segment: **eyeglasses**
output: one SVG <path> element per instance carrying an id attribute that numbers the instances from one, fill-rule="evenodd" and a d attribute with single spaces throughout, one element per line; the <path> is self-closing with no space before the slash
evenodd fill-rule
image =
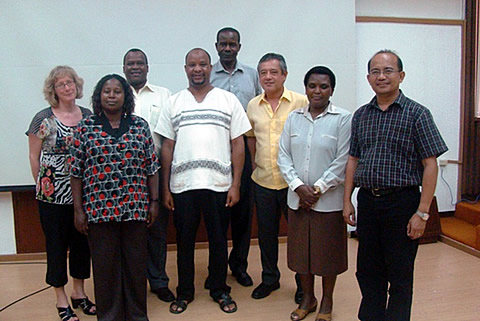
<path id="1" fill-rule="evenodd" d="M 68 86 L 70 88 L 72 88 L 75 84 L 75 82 L 73 81 L 68 81 L 66 82 L 61 83 L 54 85 L 55 89 L 64 89 Z"/>
<path id="2" fill-rule="evenodd" d="M 388 77 L 397 72 L 400 72 L 391 68 L 385 68 L 383 71 L 378 69 L 372 69 L 369 74 L 375 77 L 379 77 L 382 74 L 387 77 Z"/>

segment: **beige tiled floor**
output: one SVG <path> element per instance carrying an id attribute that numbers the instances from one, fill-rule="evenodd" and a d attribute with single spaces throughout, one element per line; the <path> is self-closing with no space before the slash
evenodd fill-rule
<path id="1" fill-rule="evenodd" d="M 453 320 L 458 321 L 471 321 L 480 320 L 480 259 L 441 243 L 421 245 L 416 264 L 415 289 L 412 320 L 419 321 Z M 208 250 L 202 249 L 196 251 L 196 297 L 183 314 L 175 315 L 168 312 L 169 304 L 159 301 L 153 293 L 148 293 L 148 307 L 150 321 L 179 320 L 189 320 L 204 321 L 221 320 L 242 321 L 289 320 L 289 314 L 296 307 L 293 301 L 295 286 L 292 272 L 286 267 L 286 244 L 280 244 L 281 288 L 265 299 L 255 300 L 250 297 L 253 287 L 245 288 L 237 284 L 230 275 L 227 282 L 232 286 L 232 296 L 238 304 L 238 311 L 231 315 L 221 312 L 217 304 L 212 301 L 203 286 L 206 273 Z M 45 264 L 0 264 L 0 309 L 19 298 L 44 287 Z M 357 240 L 349 239 L 349 271 L 339 276 L 335 292 L 333 321 L 348 321 L 355 320 L 360 299 L 360 294 L 354 275 Z M 53 291 L 49 289 L 17 303 L 0 313 L 0 321 L 21 320 L 29 320 L 42 321 L 59 320 L 55 310 L 55 303 Z M 251 247 L 249 272 L 252 276 L 256 286 L 260 281 L 261 272 L 258 246 Z M 176 283 L 176 252 L 170 251 L 168 255 L 167 271 L 171 279 L 170 288 L 174 290 Z M 317 278 L 316 290 L 317 298 L 321 297 L 320 279 Z M 88 294 L 93 298 L 92 281 L 88 280 L 87 287 Z M 96 318 L 79 314 L 80 320 L 95 320 Z M 305 319 L 311 321 L 315 320 L 315 313 Z"/>

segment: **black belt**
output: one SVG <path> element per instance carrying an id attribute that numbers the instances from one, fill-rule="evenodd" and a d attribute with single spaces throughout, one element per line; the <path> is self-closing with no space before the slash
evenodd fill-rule
<path id="1" fill-rule="evenodd" d="M 411 186 L 407 187 L 403 187 L 383 188 L 362 188 L 370 194 L 376 197 L 380 197 L 388 195 L 395 193 L 400 192 L 406 189 L 412 188 L 414 186 Z"/>

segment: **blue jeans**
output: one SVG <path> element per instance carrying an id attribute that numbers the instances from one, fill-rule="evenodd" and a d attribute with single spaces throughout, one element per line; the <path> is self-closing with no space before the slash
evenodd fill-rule
<path id="1" fill-rule="evenodd" d="M 357 231 L 359 244 L 358 248 L 356 276 L 362 293 L 362 298 L 358 318 L 363 321 L 399 321 L 410 320 L 411 307 L 413 291 L 414 262 L 418 247 L 418 240 L 411 240 L 407 234 L 407 223 L 417 210 L 420 199 L 420 193 L 417 186 L 406 188 L 398 192 L 379 197 L 372 195 L 368 190 L 361 188 L 358 194 L 358 210 Z"/>

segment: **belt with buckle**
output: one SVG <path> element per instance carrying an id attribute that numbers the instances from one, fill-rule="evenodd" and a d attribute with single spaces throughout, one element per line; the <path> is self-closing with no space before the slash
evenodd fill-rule
<path id="1" fill-rule="evenodd" d="M 371 194 L 376 197 L 380 197 L 392 194 L 398 192 L 399 192 L 407 188 L 408 187 L 395 187 L 391 188 L 368 188 L 364 190 L 366 190 Z"/>

